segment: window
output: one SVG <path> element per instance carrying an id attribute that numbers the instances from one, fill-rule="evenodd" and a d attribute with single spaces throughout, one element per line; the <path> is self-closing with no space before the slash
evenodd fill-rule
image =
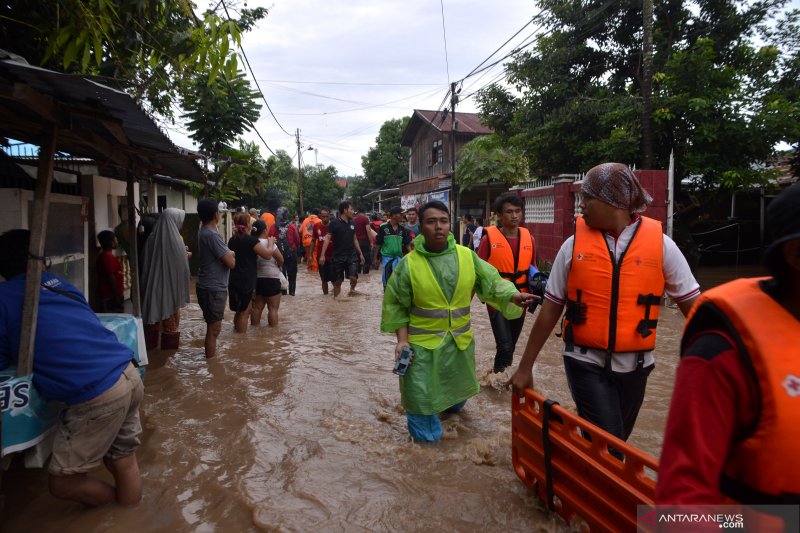
<path id="1" fill-rule="evenodd" d="M 442 140 L 437 140 L 432 142 L 431 161 L 431 165 L 434 165 L 438 163 L 442 163 L 443 159 L 443 153 Z"/>

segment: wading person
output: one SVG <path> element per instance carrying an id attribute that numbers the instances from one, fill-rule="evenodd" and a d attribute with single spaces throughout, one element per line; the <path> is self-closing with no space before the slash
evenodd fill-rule
<path id="1" fill-rule="evenodd" d="M 500 227 L 494 226 L 489 227 L 477 250 L 478 256 L 497 268 L 502 278 L 512 282 L 520 292 L 530 293 L 528 286 L 530 267 L 535 265 L 536 252 L 534 239 L 527 228 L 521 226 L 522 218 L 522 198 L 512 193 L 506 193 L 496 199 L 494 207 L 500 222 Z M 507 319 L 493 308 L 487 305 L 489 318 L 496 344 L 496 354 L 493 367 L 493 373 L 502 372 L 512 364 L 514 351 L 524 323 L 526 313 L 512 320 Z"/>
<path id="2" fill-rule="evenodd" d="M 216 345 L 224 315 L 228 292 L 229 271 L 235 267 L 236 262 L 234 252 L 228 248 L 218 232 L 217 227 L 221 217 L 217 202 L 210 199 L 203 199 L 198 202 L 197 210 L 202 225 L 198 235 L 198 276 L 196 285 L 197 299 L 207 326 L 204 343 L 205 357 L 210 358 L 216 356 Z"/>
<path id="3" fill-rule="evenodd" d="M 374 242 L 374 237 L 370 230 L 371 222 L 368 216 L 364 212 L 360 212 L 353 218 L 353 222 L 355 229 L 355 234 L 358 241 L 360 250 L 366 259 L 371 258 L 371 252 Z M 361 274 L 369 274 L 371 262 L 367 260 L 361 266 Z"/>
<path id="4" fill-rule="evenodd" d="M 240 334 L 246 331 L 254 293 L 257 282 L 257 261 L 259 257 L 268 260 L 273 258 L 274 248 L 267 249 L 252 232 L 249 216 L 245 213 L 238 213 L 233 217 L 234 225 L 234 232 L 228 243 L 228 248 L 234 252 L 236 257 L 235 267 L 231 270 L 228 284 L 230 309 L 235 312 L 234 321 L 234 330 Z"/>
<path id="5" fill-rule="evenodd" d="M 437 414 L 445 411 L 456 412 L 462 409 L 467 399 L 478 394 L 480 389 L 475 370 L 475 349 L 469 311 L 473 293 L 511 318 L 519 316 L 536 297 L 518 292 L 512 283 L 502 280 L 494 267 L 477 257 L 473 251 L 458 245 L 450 232 L 449 211 L 442 202 L 432 201 L 420 207 L 421 234 L 415 240 L 414 249 L 399 262 L 385 290 L 382 311 L 381 331 L 396 333 L 395 360 L 404 347 L 410 346 L 415 354 L 405 376 L 400 377 L 401 400 L 406 413 L 409 432 L 416 441 L 437 441 L 443 430 Z"/>
<path id="6" fill-rule="evenodd" d="M 590 169 L 582 183 L 580 206 L 583 214 L 576 219 L 575 234 L 564 242 L 556 257 L 548 280 L 544 303 L 535 322 L 519 366 L 508 383 L 518 390 L 533 386 L 532 368 L 540 351 L 567 306 L 563 328 L 564 347 L 562 352 L 569 387 L 580 416 L 623 440 L 627 440 L 632 430 L 644 397 L 647 378 L 654 366 L 653 353 L 661 296 L 665 290 L 686 316 L 700 292 L 686 260 L 672 240 L 663 234 L 661 222 L 639 215 L 652 200 L 626 165 L 607 163 Z"/>
<path id="7" fill-rule="evenodd" d="M 277 326 L 279 317 L 278 313 L 281 299 L 281 288 L 280 277 L 283 258 L 275 243 L 275 239 L 267 237 L 266 223 L 258 219 L 253 225 L 253 233 L 265 249 L 272 254 L 268 260 L 259 255 L 257 259 L 257 274 L 255 294 L 251 311 L 251 325 L 259 326 L 265 305 L 268 311 L 268 324 L 273 327 Z"/>
<path id="8" fill-rule="evenodd" d="M 393 207 L 390 211 L 390 216 L 389 221 L 381 225 L 376 238 L 375 245 L 375 257 L 373 261 L 377 266 L 377 258 L 379 253 L 381 259 L 382 282 L 385 289 L 388 281 L 401 258 L 410 250 L 411 240 L 411 234 L 402 224 L 403 215 L 401 207 Z"/>
<path id="9" fill-rule="evenodd" d="M 324 244 L 328 238 L 328 229 L 330 221 L 330 211 L 323 208 L 320 212 L 320 221 L 314 227 L 312 238 L 311 252 L 316 258 L 317 263 L 319 266 L 319 272 L 323 294 L 327 295 L 329 291 L 329 283 L 333 282 L 333 276 L 332 272 L 333 266 L 332 262 L 333 246 L 328 246 L 326 249 L 325 261 L 320 261 L 320 259 Z"/>
<path id="10" fill-rule="evenodd" d="M 298 249 L 302 247 L 300 235 L 295 224 L 291 222 L 288 209 L 280 206 L 276 212 L 276 222 L 268 231 L 268 235 L 276 239 L 276 244 L 283 257 L 283 272 L 288 281 L 288 294 L 294 297 L 296 290 L 296 285 L 298 265 Z"/>
<path id="11" fill-rule="evenodd" d="M 167 208 L 160 214 L 152 233 L 147 240 L 145 245 L 142 278 L 142 315 L 146 333 L 149 327 L 151 336 L 160 334 L 160 348 L 167 350 L 176 350 L 179 346 L 180 309 L 190 303 L 189 290 L 190 271 L 188 262 L 189 252 L 180 233 L 186 213 L 178 208 Z"/>
<path id="12" fill-rule="evenodd" d="M 418 213 L 416 207 L 410 207 L 405 211 L 406 219 L 406 223 L 404 227 L 411 232 L 413 238 L 420 234 L 420 229 L 418 217 Z"/>
<path id="13" fill-rule="evenodd" d="M 300 233 L 302 244 L 305 250 L 305 254 L 304 255 L 307 266 L 307 270 L 315 272 L 318 271 L 318 264 L 315 256 L 311 253 L 311 249 L 313 236 L 313 228 L 320 220 L 320 210 L 315 208 L 311 210 L 311 214 L 301 222 Z"/>
<path id="14" fill-rule="evenodd" d="M 353 209 L 350 201 L 343 201 L 339 207 L 339 217 L 331 222 L 328 227 L 328 234 L 331 239 L 326 239 L 321 252 L 320 262 L 321 266 L 327 262 L 326 255 L 327 249 L 331 246 L 333 247 L 332 258 L 333 293 L 335 298 L 341 293 L 341 286 L 346 276 L 350 282 L 350 290 L 349 295 L 354 295 L 357 283 L 359 270 L 364 261 L 364 257 L 355 234 L 355 227 L 353 221 Z"/>
<path id="15" fill-rule="evenodd" d="M 128 506 L 138 503 L 141 498 L 141 480 L 135 451 L 139 444 L 142 430 L 138 409 L 143 396 L 143 384 L 132 362 L 134 355 L 130 348 L 120 343 L 114 334 L 102 325 L 78 289 L 66 281 L 47 272 L 42 272 L 33 359 L 33 383 L 45 399 L 63 403 L 57 422 L 49 467 L 49 490 L 54 497 L 78 502 L 88 506 L 97 506 L 115 502 Z M 0 368 L 5 368 L 18 359 L 27 264 L 29 260 L 30 232 L 26 230 L 12 230 L 0 236 L 0 273 L 7 281 L 0 283 Z M 104 464 L 113 476 L 114 485 L 87 475 Z"/>
<path id="16" fill-rule="evenodd" d="M 702 295 L 689 315 L 681 343 L 681 355 L 665 433 L 655 501 L 662 504 L 798 504 L 800 500 L 800 457 L 797 452 L 800 423 L 800 218 L 800 182 L 779 193 L 769 206 L 766 215 L 766 234 L 772 241 L 762 257 L 770 277 L 735 280 L 710 290 Z M 764 528 L 748 524 L 748 530 L 769 530 Z M 774 527 L 774 531 L 788 531 L 792 528 Z"/>

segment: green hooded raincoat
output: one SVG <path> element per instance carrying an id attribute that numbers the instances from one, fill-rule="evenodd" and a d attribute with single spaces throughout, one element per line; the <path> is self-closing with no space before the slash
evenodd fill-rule
<path id="1" fill-rule="evenodd" d="M 408 413 L 424 415 L 436 414 L 477 394 L 480 389 L 475 370 L 475 345 L 473 340 L 464 351 L 458 349 L 452 336 L 449 332 L 440 346 L 432 350 L 413 344 L 414 358 L 405 376 L 400 377 L 401 403 Z M 381 332 L 394 332 L 409 323 L 409 316 L 412 305 L 412 290 L 407 261 L 404 257 L 397 265 L 386 287 L 382 309 Z M 525 311 L 509 301 L 517 289 L 512 283 L 501 278 L 496 268 L 481 259 L 472 253 L 476 277 L 474 289 L 480 300 L 501 311 L 507 319 L 518 318 Z M 440 253 L 433 253 L 424 248 L 424 235 L 418 235 L 414 241 L 415 250 L 427 259 L 434 276 L 448 301 L 452 299 L 458 276 L 458 261 L 455 238 L 450 234 L 448 238 L 448 247 Z"/>

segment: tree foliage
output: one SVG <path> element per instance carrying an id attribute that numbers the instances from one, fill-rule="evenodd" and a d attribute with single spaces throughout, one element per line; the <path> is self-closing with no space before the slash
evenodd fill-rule
<path id="1" fill-rule="evenodd" d="M 230 143 L 258 120 L 261 107 L 257 100 L 259 93 L 252 90 L 249 82 L 241 72 L 230 80 L 218 76 L 212 80 L 210 74 L 203 73 L 198 75 L 190 81 L 181 98 L 191 137 L 197 142 L 200 150 L 210 154 L 219 153 L 224 145 Z"/>
<path id="2" fill-rule="evenodd" d="M 362 156 L 362 167 L 364 171 L 364 177 L 351 182 L 349 188 L 349 195 L 357 209 L 366 209 L 370 208 L 370 202 L 363 198 L 364 194 L 374 190 L 396 187 L 400 184 L 408 180 L 408 149 L 400 144 L 401 138 L 411 117 L 406 117 L 399 119 L 393 119 L 383 123 L 375 140 L 375 145 L 368 150 L 367 155 Z"/>
<path id="3" fill-rule="evenodd" d="M 334 166 L 320 167 L 316 167 L 309 165 L 303 169 L 304 177 L 304 207 L 306 210 L 326 208 L 333 210 L 337 209 L 339 204 L 342 200 L 344 193 L 344 189 L 337 184 L 338 172 Z"/>
<path id="4" fill-rule="evenodd" d="M 239 9 L 239 19 L 233 20 L 209 10 L 200 17 L 194 14 L 194 5 L 188 0 L 9 0 L 0 4 L 0 47 L 22 56 L 32 63 L 52 70 L 96 76 L 103 83 L 125 90 L 160 116 L 171 117 L 183 83 L 199 73 L 207 73 L 212 81 L 220 74 L 232 80 L 238 71 L 238 59 L 235 50 L 241 39 L 241 34 L 267 15 L 266 8 Z"/>
<path id="5" fill-rule="evenodd" d="M 771 23 L 786 0 L 743 1 L 739 0 L 655 0 L 653 102 L 654 168 L 667 168 L 670 151 L 675 150 L 678 180 L 688 175 L 699 176 L 707 182 L 735 186 L 759 181 L 767 175 L 762 167 L 780 141 L 797 144 L 798 106 L 797 15 L 785 14 L 778 24 Z M 496 130 L 505 144 L 520 148 L 528 158 L 535 174 L 552 174 L 585 170 L 600 162 L 613 160 L 640 166 L 641 159 L 642 5 L 640 1 L 566 0 L 539 0 L 547 33 L 540 37 L 534 50 L 519 54 L 507 67 L 512 91 L 496 85 L 480 93 L 479 103 L 486 122 Z"/>
<path id="6" fill-rule="evenodd" d="M 462 147 L 455 173 L 456 182 L 466 190 L 475 184 L 491 182 L 500 182 L 510 186 L 528 180 L 528 162 L 520 153 L 518 149 L 511 147 L 503 147 L 497 135 L 483 135 L 477 137 Z"/>
<path id="7" fill-rule="evenodd" d="M 206 196 L 227 202 L 232 206 L 246 205 L 250 206 L 275 208 L 297 197 L 296 170 L 293 165 L 291 156 L 281 149 L 265 160 L 262 156 L 258 144 L 240 140 L 238 148 L 224 146 L 218 158 L 212 160 L 213 168 L 208 174 L 206 184 L 189 184 L 192 193 L 198 197 Z"/>

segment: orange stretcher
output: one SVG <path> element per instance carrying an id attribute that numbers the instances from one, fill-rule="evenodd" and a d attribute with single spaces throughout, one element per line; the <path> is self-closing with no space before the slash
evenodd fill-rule
<path id="1" fill-rule="evenodd" d="M 528 388 L 522 397 L 514 392 L 512 402 L 512 461 L 518 478 L 544 502 L 573 526 L 582 520 L 592 532 L 637 530 L 637 505 L 652 505 L 655 494 L 655 475 L 658 464 L 655 458 L 637 449 Z M 625 456 L 623 461 L 609 453 L 609 445 Z"/>

